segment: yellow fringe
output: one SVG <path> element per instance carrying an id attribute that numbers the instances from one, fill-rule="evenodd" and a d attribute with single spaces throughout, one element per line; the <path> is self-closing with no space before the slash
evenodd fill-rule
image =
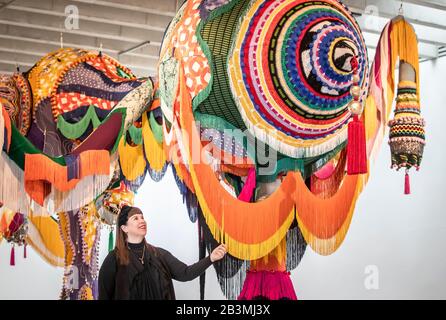
<path id="1" fill-rule="evenodd" d="M 146 167 L 146 162 L 144 156 L 143 149 L 142 145 L 131 146 L 127 143 L 125 143 L 125 136 L 123 136 L 120 141 L 118 148 L 119 157 L 121 168 L 123 174 L 127 180 L 132 181 L 143 175 L 145 171 Z"/>
<path id="2" fill-rule="evenodd" d="M 157 142 L 150 127 L 150 123 L 148 120 L 147 114 L 145 111 L 142 116 L 142 133 L 144 144 L 144 149 L 145 155 L 152 169 L 157 171 L 161 171 L 164 166 L 166 162 L 166 156 L 163 148 L 163 144 Z"/>
<path id="3" fill-rule="evenodd" d="M 369 174 L 364 174 L 359 176 L 357 182 L 356 186 L 355 195 L 352 201 L 348 214 L 341 227 L 336 233 L 333 237 L 326 239 L 318 238 L 308 230 L 303 222 L 300 218 L 296 211 L 296 218 L 303 236 L 307 243 L 314 251 L 321 255 L 329 255 L 336 251 L 341 245 L 344 240 L 349 228 L 354 211 L 357 200 L 364 187 L 368 180 Z"/>
<path id="4" fill-rule="evenodd" d="M 64 267 L 64 255 L 65 253 L 64 244 L 61 238 L 58 224 L 51 217 L 45 216 L 34 216 L 32 212 L 28 215 L 29 231 L 26 240 L 29 245 L 47 262 L 54 266 L 60 267 Z M 33 229 L 35 229 L 35 233 Z"/>
<path id="5" fill-rule="evenodd" d="M 392 27 L 390 35 L 391 55 L 391 71 L 395 70 L 398 57 L 403 61 L 410 64 L 414 68 L 416 76 L 416 83 L 417 93 L 419 93 L 419 63 L 418 44 L 417 37 L 413 28 L 403 17 L 399 16 L 392 21 Z M 391 83 L 394 88 L 393 72 L 391 72 L 392 79 Z"/>
<path id="6" fill-rule="evenodd" d="M 270 253 L 259 259 L 251 261 L 249 269 L 252 270 L 259 271 L 263 270 L 270 271 L 286 271 L 286 237 L 284 237 L 277 247 L 273 249 Z"/>

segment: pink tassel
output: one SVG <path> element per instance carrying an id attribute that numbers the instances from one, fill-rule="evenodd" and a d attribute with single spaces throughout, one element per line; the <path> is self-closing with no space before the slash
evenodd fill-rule
<path id="1" fill-rule="evenodd" d="M 406 171 L 405 177 L 405 181 L 404 194 L 408 195 L 409 194 L 411 193 L 410 188 L 410 181 L 408 171 Z"/>
<path id="2" fill-rule="evenodd" d="M 248 271 L 242 290 L 237 300 L 251 300 L 260 298 L 270 300 L 277 300 L 281 299 L 292 300 L 297 300 L 297 298 L 293 285 L 291 281 L 289 272 L 275 271 Z"/>
<path id="3" fill-rule="evenodd" d="M 15 266 L 15 251 L 14 246 L 12 246 L 10 256 L 10 264 L 11 266 Z"/>
<path id="4" fill-rule="evenodd" d="M 353 115 L 353 120 L 348 125 L 348 132 L 347 155 L 347 173 L 351 175 L 367 173 L 367 160 L 366 151 L 365 130 L 364 126 L 362 122 L 357 115 Z"/>
<path id="5" fill-rule="evenodd" d="M 26 260 L 27 256 L 27 245 L 25 242 L 24 247 L 24 257 Z"/>
<path id="6" fill-rule="evenodd" d="M 238 197 L 238 199 L 243 201 L 248 202 L 251 200 L 253 194 L 256 187 L 256 173 L 255 168 L 250 168 L 248 174 L 246 182 Z"/>

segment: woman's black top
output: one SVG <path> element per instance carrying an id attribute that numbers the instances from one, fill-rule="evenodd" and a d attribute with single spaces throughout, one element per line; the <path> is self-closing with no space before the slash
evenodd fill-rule
<path id="1" fill-rule="evenodd" d="M 129 243 L 129 264 L 125 266 L 118 264 L 115 251 L 109 252 L 102 265 L 99 274 L 99 300 L 175 300 L 175 295 L 172 279 L 180 281 L 189 281 L 194 279 L 203 273 L 212 263 L 209 256 L 189 266 L 179 260 L 166 250 L 149 245 L 143 241 L 139 244 L 133 244 Z M 142 256 L 145 244 L 146 246 L 144 253 L 144 264 L 139 260 Z"/>

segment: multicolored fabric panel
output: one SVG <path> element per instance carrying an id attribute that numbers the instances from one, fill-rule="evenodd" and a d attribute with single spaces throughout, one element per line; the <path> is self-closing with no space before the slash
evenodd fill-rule
<path id="1" fill-rule="evenodd" d="M 93 58 L 99 54 L 94 51 L 89 51 L 82 49 L 76 49 L 64 48 L 66 49 L 61 49 L 44 56 L 41 60 L 34 65 L 28 73 L 28 80 L 31 86 L 33 94 L 33 101 L 36 106 L 44 99 L 50 97 L 55 91 L 58 85 L 60 78 L 72 67 L 80 62 L 88 60 L 88 58 Z"/>
<path id="2" fill-rule="evenodd" d="M 178 12 L 177 16 L 172 22 L 167 31 L 162 44 L 160 55 L 160 61 L 165 62 L 173 57 L 177 59 L 181 58 L 184 67 L 187 75 L 187 79 L 186 83 L 189 91 L 192 97 L 196 96 L 208 86 L 211 77 L 210 66 L 196 35 L 196 31 L 201 21 L 200 12 L 199 7 L 203 0 L 191 0 L 185 2 Z M 162 84 L 160 88 L 161 99 L 164 100 L 165 91 Z M 171 104 L 166 105 L 162 104 L 163 109 L 171 109 Z M 160 68 L 159 75 L 159 79 L 163 79 L 162 70 L 165 68 Z M 170 114 L 167 110 L 166 115 L 169 121 L 173 120 Z M 175 81 L 174 77 L 167 80 L 170 81 Z"/>
<path id="3" fill-rule="evenodd" d="M 247 127 L 256 137 L 285 154 L 293 157 L 314 156 L 327 152 L 346 140 L 346 125 L 351 115 L 347 107 L 352 98 L 349 90 L 352 83 L 352 69 L 350 63 L 352 56 L 358 56 L 360 83 L 363 94 L 367 88 L 368 66 L 366 47 L 358 25 L 346 7 L 334 0 L 320 1 L 286 0 L 264 1 L 252 1 L 239 26 L 229 61 L 229 73 L 234 99 Z"/>
<path id="4" fill-rule="evenodd" d="M 130 70 L 121 65 L 114 59 L 99 52 L 67 48 L 56 51 L 46 56 L 35 65 L 31 70 L 28 77 L 33 89 L 36 106 L 45 98 L 50 98 L 55 123 L 59 115 L 76 109 L 80 107 L 93 105 L 104 110 L 110 110 L 131 91 L 143 82 L 137 80 Z"/>
<path id="5" fill-rule="evenodd" d="M 31 125 L 32 98 L 30 86 L 27 79 L 20 73 L 16 73 L 12 75 L 0 75 L 0 102 L 5 108 L 9 116 L 22 135 L 26 135 Z"/>
<path id="6" fill-rule="evenodd" d="M 52 97 L 53 107 L 53 115 L 57 116 L 64 113 L 69 112 L 83 106 L 93 105 L 98 108 L 105 110 L 110 110 L 132 90 L 137 87 L 142 83 L 129 74 L 130 80 L 127 78 L 122 78 L 125 74 L 122 69 L 118 75 L 119 66 L 111 63 L 109 59 L 101 55 L 79 64 L 71 69 L 65 74 L 58 87 L 55 96 Z"/>

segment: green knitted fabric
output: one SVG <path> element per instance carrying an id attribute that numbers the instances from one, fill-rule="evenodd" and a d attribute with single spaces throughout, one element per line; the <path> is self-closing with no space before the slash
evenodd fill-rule
<path id="1" fill-rule="evenodd" d="M 239 17 L 241 16 L 249 2 L 248 0 L 243 0 L 239 1 L 232 1 L 227 5 L 217 9 L 213 12 L 208 21 L 203 24 L 200 35 L 206 44 L 202 51 L 206 54 L 210 54 L 209 61 L 212 72 L 212 85 L 211 90 L 207 98 L 199 104 L 196 110 L 201 113 L 217 116 L 225 120 L 237 128 L 245 131 L 246 127 L 235 103 L 232 96 L 229 79 L 227 72 L 227 62 L 230 49 L 238 23 Z"/>

